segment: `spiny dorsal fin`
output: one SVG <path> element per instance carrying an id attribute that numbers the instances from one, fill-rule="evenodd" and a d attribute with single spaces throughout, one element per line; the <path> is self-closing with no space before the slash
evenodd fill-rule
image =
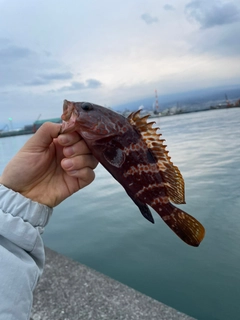
<path id="1" fill-rule="evenodd" d="M 140 118 L 140 110 L 132 113 L 128 117 L 128 122 L 136 128 L 141 135 L 147 146 L 150 149 L 157 160 L 158 167 L 162 177 L 165 184 L 167 194 L 172 202 L 179 204 L 185 203 L 184 186 L 184 181 L 182 176 L 177 166 L 174 166 L 169 155 L 165 145 L 162 143 L 166 140 L 160 139 L 161 134 L 156 133 L 160 128 L 153 128 L 153 124 L 156 122 L 147 122 L 149 115 Z"/>

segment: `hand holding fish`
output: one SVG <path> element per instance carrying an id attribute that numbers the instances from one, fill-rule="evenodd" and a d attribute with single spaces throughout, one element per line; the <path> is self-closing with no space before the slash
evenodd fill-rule
<path id="1" fill-rule="evenodd" d="M 93 157 L 86 144 L 77 132 L 68 133 L 59 135 L 61 124 L 45 123 L 39 129 L 26 143 L 8 164 L 0 178 L 0 183 L 32 200 L 46 205 L 50 207 L 54 207 L 71 195 L 91 183 L 95 177 L 93 169 L 97 166 L 97 160 Z"/>

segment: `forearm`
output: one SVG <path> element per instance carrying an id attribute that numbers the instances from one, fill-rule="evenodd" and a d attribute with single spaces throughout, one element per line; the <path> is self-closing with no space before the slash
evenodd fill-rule
<path id="1" fill-rule="evenodd" d="M 0 320 L 6 320 L 11 319 L 24 320 L 29 319 L 31 310 L 33 291 L 40 276 L 43 270 L 45 258 L 43 243 L 40 235 L 43 231 L 44 226 L 46 225 L 52 212 L 51 208 L 32 201 L 15 192 L 0 185 Z"/>

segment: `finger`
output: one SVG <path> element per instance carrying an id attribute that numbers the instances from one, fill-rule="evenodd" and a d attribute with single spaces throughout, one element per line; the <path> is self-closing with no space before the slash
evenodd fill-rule
<path id="1" fill-rule="evenodd" d="M 91 153 L 84 140 L 81 140 L 76 143 L 70 146 L 66 147 L 63 149 L 63 153 L 65 156 L 66 157 L 72 157 L 77 155 L 86 154 L 91 154 Z"/>
<path id="2" fill-rule="evenodd" d="M 81 140 L 82 140 L 82 138 L 77 132 L 73 132 L 71 133 L 61 134 L 59 135 L 57 141 L 58 139 L 58 143 L 62 146 L 70 146 L 76 143 Z"/>
<path id="3" fill-rule="evenodd" d="M 81 170 L 80 170 L 78 178 L 79 182 L 80 189 L 81 189 L 87 186 L 91 183 L 92 183 L 95 178 L 95 174 L 94 171 L 89 168 L 86 167 Z"/>
<path id="4" fill-rule="evenodd" d="M 61 126 L 61 124 L 51 123 L 52 122 L 47 122 L 43 124 L 36 132 L 27 142 L 24 147 L 29 148 L 47 148 L 52 143 L 53 139 L 57 137 L 59 133 Z"/>
<path id="5" fill-rule="evenodd" d="M 86 167 L 88 167 L 92 169 L 95 169 L 98 163 L 98 161 L 91 155 L 79 155 L 72 158 L 64 158 L 61 163 L 62 168 L 70 175 L 76 177 L 78 177 L 78 171 Z"/>
<path id="6" fill-rule="evenodd" d="M 91 183 L 95 178 L 95 174 L 93 170 L 94 169 L 92 169 L 88 167 L 85 167 L 79 170 L 72 171 L 66 172 L 70 177 L 74 177 L 74 178 L 78 179 L 79 187 L 79 189 L 81 189 L 85 187 Z"/>

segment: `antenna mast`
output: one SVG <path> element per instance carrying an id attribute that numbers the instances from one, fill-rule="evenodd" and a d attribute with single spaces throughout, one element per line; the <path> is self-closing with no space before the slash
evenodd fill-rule
<path id="1" fill-rule="evenodd" d="M 158 96 L 157 90 L 155 88 L 155 108 L 154 113 L 157 114 L 159 113 L 159 109 Z"/>

